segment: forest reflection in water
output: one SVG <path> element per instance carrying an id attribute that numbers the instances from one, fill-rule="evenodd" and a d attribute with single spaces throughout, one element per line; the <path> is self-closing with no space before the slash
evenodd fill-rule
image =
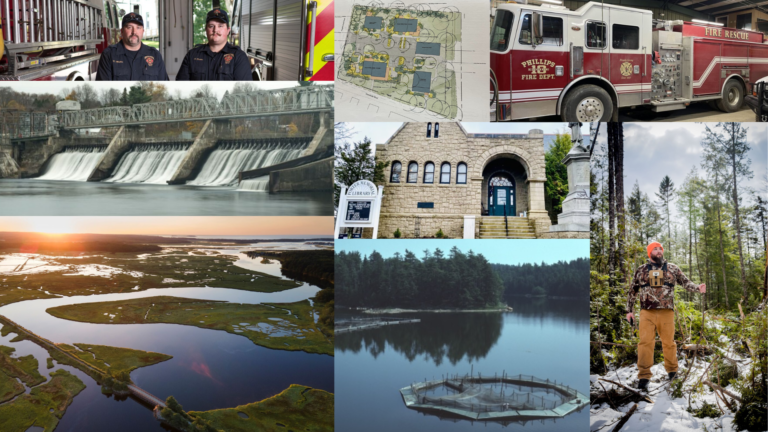
<path id="1" fill-rule="evenodd" d="M 358 353 L 363 350 L 367 351 L 376 359 L 388 346 L 412 361 L 421 356 L 429 357 L 437 366 L 446 360 L 455 365 L 465 357 L 470 362 L 485 358 L 500 336 L 504 322 L 505 313 L 495 312 L 421 312 L 375 315 L 363 314 L 366 318 L 377 317 L 385 318 L 390 317 L 399 319 L 410 318 L 420 318 L 420 323 L 386 326 L 375 329 L 338 334 L 335 340 L 335 349 L 344 352 Z M 582 327 L 589 324 L 588 307 L 589 298 L 549 299 L 545 297 L 527 297 L 522 296 L 508 299 L 508 303 L 513 309 L 515 317 L 532 324 L 537 321 L 540 325 L 554 325 L 563 329 Z M 337 318 L 349 318 L 362 315 L 338 308 Z"/>
<path id="2" fill-rule="evenodd" d="M 497 341 L 500 335 L 503 322 L 503 314 L 496 312 L 451 312 L 447 313 L 412 313 L 397 314 L 396 318 L 418 318 L 422 321 L 418 323 L 385 326 L 380 328 L 336 335 L 335 350 L 348 351 L 356 353 L 366 349 L 375 359 L 389 346 L 412 362 L 418 357 L 427 356 L 437 365 L 443 364 L 444 359 L 455 365 L 465 357 L 470 362 L 486 357 L 491 348 Z M 337 317 L 343 316 L 338 309 Z"/>

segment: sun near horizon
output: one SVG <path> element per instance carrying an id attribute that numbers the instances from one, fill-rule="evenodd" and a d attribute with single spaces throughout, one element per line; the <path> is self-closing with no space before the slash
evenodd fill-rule
<path id="1" fill-rule="evenodd" d="M 274 235 L 333 235 L 333 217 L 327 216 L 276 217 L 260 216 L 248 217 L 228 216 L 224 217 L 212 216 L 113 217 L 107 216 L 92 217 L 88 216 L 48 216 L 14 217 L 0 217 L 0 232 L 31 232 L 54 235 L 71 234 L 153 235 L 251 235 L 255 236 Z"/>

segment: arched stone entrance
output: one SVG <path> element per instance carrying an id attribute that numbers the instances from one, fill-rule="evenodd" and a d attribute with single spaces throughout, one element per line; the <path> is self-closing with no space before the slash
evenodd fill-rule
<path id="1" fill-rule="evenodd" d="M 490 162 L 483 170 L 482 195 L 482 215 L 495 216 L 517 216 L 527 211 L 527 198 L 528 194 L 527 175 L 525 168 L 517 160 L 506 157 L 501 157 Z"/>
<path id="2" fill-rule="evenodd" d="M 472 186 L 476 189 L 481 206 L 478 213 L 483 216 L 504 216 L 503 211 L 498 212 L 498 189 L 491 183 L 496 182 L 509 188 L 506 196 L 507 216 L 519 216 L 525 214 L 528 219 L 534 222 L 537 233 L 548 231 L 551 222 L 545 207 L 545 201 L 544 182 L 546 181 L 544 157 L 536 158 L 521 148 L 510 145 L 504 145 L 490 148 L 477 157 L 471 165 L 474 170 L 472 174 Z M 514 209 L 509 205 L 512 198 L 514 203 Z M 515 214 L 509 214 L 511 209 Z"/>

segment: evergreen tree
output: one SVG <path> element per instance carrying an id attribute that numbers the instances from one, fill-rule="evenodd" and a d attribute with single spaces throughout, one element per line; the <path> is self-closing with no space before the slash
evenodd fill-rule
<path id="1" fill-rule="evenodd" d="M 357 181 L 362 180 L 367 180 L 377 183 L 381 183 L 385 181 L 385 177 L 384 170 L 390 163 L 379 161 L 374 155 L 370 140 L 366 137 L 362 141 L 345 145 L 337 145 L 335 150 L 336 154 L 336 158 L 334 170 L 334 202 L 337 207 L 342 186 L 348 187 Z"/>
<path id="2" fill-rule="evenodd" d="M 151 101 L 151 95 L 147 94 L 143 87 L 140 84 L 131 86 L 127 96 L 129 105 L 140 104 L 147 103 Z"/>
<path id="3" fill-rule="evenodd" d="M 747 298 L 747 288 L 740 226 L 741 222 L 738 193 L 738 184 L 740 179 L 749 179 L 753 176 L 750 167 L 751 161 L 747 155 L 750 147 L 746 139 L 747 135 L 747 129 L 737 122 L 719 123 L 715 126 L 724 131 L 721 133 L 706 127 L 707 138 L 716 148 L 724 154 L 730 171 L 730 189 L 734 211 L 735 230 L 738 240 L 737 244 L 739 255 L 743 297 Z"/>
<path id="4" fill-rule="evenodd" d="M 572 147 L 570 134 L 557 134 L 552 146 L 545 154 L 545 167 L 546 173 L 545 192 L 552 205 L 552 209 L 555 215 L 562 213 L 562 203 L 569 191 L 567 173 L 567 168 L 562 162 Z"/>
<path id="5" fill-rule="evenodd" d="M 658 198 L 657 206 L 662 209 L 663 220 L 667 228 L 667 245 L 665 245 L 665 250 L 670 257 L 672 254 L 672 242 L 671 227 L 672 223 L 670 209 L 670 205 L 674 197 L 675 187 L 674 189 L 674 184 L 671 180 L 668 175 L 663 177 L 659 185 L 659 189 L 655 196 Z"/>

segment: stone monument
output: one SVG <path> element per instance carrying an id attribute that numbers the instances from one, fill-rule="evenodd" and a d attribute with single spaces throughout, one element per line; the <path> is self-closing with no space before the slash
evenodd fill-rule
<path id="1" fill-rule="evenodd" d="M 550 232 L 589 232 L 590 214 L 589 190 L 590 184 L 590 153 L 583 145 L 583 139 L 581 135 L 581 123 L 568 123 L 572 131 L 571 137 L 573 145 L 571 150 L 561 162 L 567 166 L 569 192 L 562 204 L 562 213 L 557 216 L 558 224 L 550 227 Z"/>

